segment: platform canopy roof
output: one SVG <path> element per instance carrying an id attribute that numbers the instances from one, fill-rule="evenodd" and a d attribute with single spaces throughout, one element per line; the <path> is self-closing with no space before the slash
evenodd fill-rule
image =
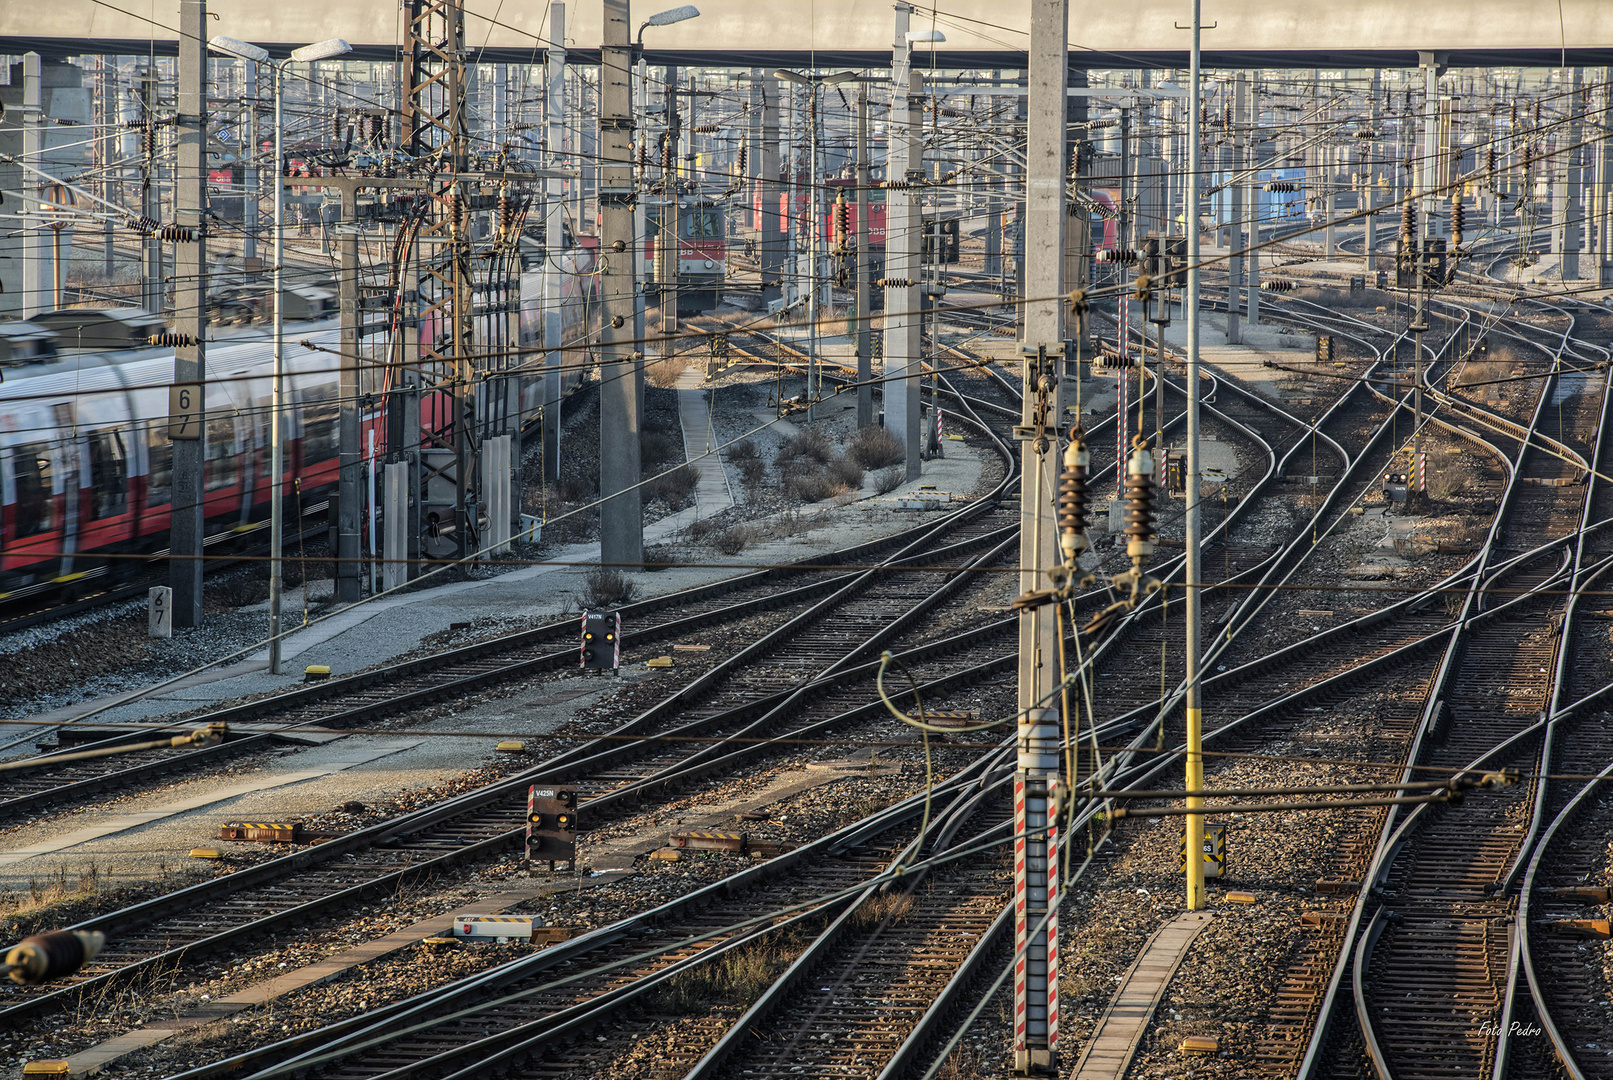
<path id="1" fill-rule="evenodd" d="M 1445 53 L 1451 66 L 1593 66 L 1613 64 L 1613 0 L 1203 0 L 1203 60 L 1208 67 L 1351 67 L 1416 65 L 1421 51 Z M 891 0 L 699 0 L 700 18 L 646 31 L 644 40 L 650 62 L 705 66 L 884 66 L 894 37 Z M 47 55 L 172 53 L 175 49 L 178 0 L 53 0 L 43 3 L 0 3 L 0 52 L 39 51 Z M 304 42 L 338 36 L 354 44 L 357 58 L 397 59 L 406 7 L 395 0 L 213 0 L 209 25 L 219 33 L 264 45 L 279 54 Z M 1070 0 L 1071 66 L 1084 67 L 1186 67 L 1188 0 Z M 1029 26 L 1029 0 L 940 0 L 932 5 L 914 5 L 912 28 L 941 30 L 947 41 L 934 47 L 936 67 L 1013 69 L 1023 65 Z M 474 0 L 467 5 L 467 41 L 482 62 L 541 61 L 548 44 L 547 3 Z M 591 62 L 601 41 L 600 0 L 572 0 L 567 5 L 567 46 L 576 62 Z M 633 28 L 674 0 L 640 0 L 633 5 Z M 930 46 L 916 46 L 927 62 Z"/>

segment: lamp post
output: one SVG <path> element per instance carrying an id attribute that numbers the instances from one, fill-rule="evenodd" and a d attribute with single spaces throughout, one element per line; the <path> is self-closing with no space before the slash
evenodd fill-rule
<path id="1" fill-rule="evenodd" d="M 209 49 L 257 64 L 268 64 L 273 71 L 274 127 L 274 231 L 273 311 L 270 440 L 271 471 L 269 671 L 273 674 L 281 674 L 281 633 L 283 594 L 283 497 L 284 475 L 283 419 L 284 386 L 283 329 L 283 168 L 282 78 L 286 62 L 313 62 L 345 54 L 352 49 L 343 39 L 329 39 L 293 50 L 285 61 L 274 63 L 266 49 L 220 34 L 209 39 Z"/>
<path id="2" fill-rule="evenodd" d="M 806 392 L 808 422 L 815 420 L 815 403 L 820 390 L 821 379 L 818 358 L 818 332 L 820 287 L 824 277 L 821 266 L 820 243 L 822 226 L 817 153 L 818 105 L 821 87 L 857 79 L 857 72 L 845 71 L 824 75 L 805 74 L 779 68 L 771 73 L 778 80 L 808 86 L 811 97 L 811 110 L 808 123 L 809 145 L 808 185 L 811 226 L 809 231 L 808 320 L 809 324 L 808 373 Z"/>
<path id="3" fill-rule="evenodd" d="M 656 278 L 662 313 L 663 354 L 669 356 L 673 353 L 678 311 L 677 267 L 680 248 L 677 229 L 678 191 L 678 162 L 676 145 L 669 148 L 670 170 L 662 177 L 663 197 L 656 229 Z M 643 61 L 643 33 L 646 28 L 667 26 L 698 17 L 701 13 L 693 4 L 684 4 L 652 15 L 639 26 L 636 36 L 634 53 L 641 76 L 643 108 L 648 111 L 647 65 Z M 666 98 L 668 117 L 667 139 L 674 137 L 675 90 L 672 84 L 674 68 L 669 70 Z M 644 283 L 635 280 L 636 303 L 642 313 Z M 645 248 L 645 237 L 635 228 L 635 243 L 640 254 Z M 635 216 L 641 221 L 644 216 L 640 213 Z"/>

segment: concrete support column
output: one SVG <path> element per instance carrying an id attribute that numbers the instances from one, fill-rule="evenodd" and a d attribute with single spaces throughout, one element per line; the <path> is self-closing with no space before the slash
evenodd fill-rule
<path id="1" fill-rule="evenodd" d="M 643 359 L 631 337 L 635 296 L 632 204 L 637 195 L 632 174 L 631 28 L 628 0 L 604 0 L 604 38 L 600 60 L 599 197 L 601 212 L 601 334 L 603 361 L 601 365 L 600 412 L 601 563 L 638 567 L 643 563 L 639 407 L 634 365 Z"/>
<path id="2" fill-rule="evenodd" d="M 921 92 L 922 78 L 911 70 L 907 37 L 911 7 L 897 4 L 888 131 L 886 279 L 906 283 L 885 289 L 884 396 L 884 427 L 902 441 L 906 449 L 906 478 L 913 481 L 921 474 L 920 393 L 922 315 L 918 311 L 922 219 L 914 189 L 889 185 L 922 179 L 921 109 L 913 99 Z"/>
<path id="3" fill-rule="evenodd" d="M 51 266 L 46 229 L 40 224 L 41 202 L 47 196 L 45 179 L 37 173 L 22 170 L 22 183 L 26 198 L 22 210 L 27 216 L 21 221 L 22 299 L 22 317 L 26 319 L 53 308 L 54 289 L 49 283 L 45 268 Z M 44 169 L 44 123 L 41 55 L 30 51 L 23 58 L 22 148 L 24 162 L 36 169 Z"/>
<path id="4" fill-rule="evenodd" d="M 359 388 L 360 318 L 358 295 L 357 185 L 343 184 L 338 241 L 340 273 L 338 284 L 340 357 L 338 431 L 337 561 L 335 571 L 335 596 L 338 603 L 355 603 L 361 598 L 360 548 L 364 485 L 360 477 L 362 460 Z"/>
<path id="5" fill-rule="evenodd" d="M 1021 593 L 1048 587 L 1044 571 L 1060 561 L 1051 498 L 1062 459 L 1058 425 L 1062 424 L 1063 342 L 1065 337 L 1068 131 L 1068 0 L 1031 0 L 1027 90 L 1025 257 L 1022 354 L 1023 401 L 1020 431 L 1022 454 L 1020 570 L 1018 582 Z M 1045 605 L 1020 614 L 1017 698 L 1021 718 L 1021 755 L 1016 781 L 1016 950 L 1014 1068 L 1019 1073 L 1057 1071 L 1057 891 L 1056 846 L 1050 809 L 1055 803 L 1059 759 L 1053 747 L 1059 643 L 1052 605 Z"/>
<path id="6" fill-rule="evenodd" d="M 1554 222 L 1558 249 L 1561 253 L 1560 279 L 1565 282 L 1580 278 L 1580 254 L 1583 247 L 1582 203 L 1581 192 L 1583 176 L 1582 118 L 1586 109 L 1582 86 L 1583 70 L 1575 67 L 1572 74 L 1573 93 L 1568 100 L 1569 119 L 1562 165 L 1562 181 L 1557 205 L 1554 209 Z"/>
<path id="7" fill-rule="evenodd" d="M 1229 210 L 1229 279 L 1226 339 L 1229 344 L 1242 343 L 1242 328 L 1240 324 L 1240 310 L 1243 297 L 1244 257 L 1239 252 L 1246 246 L 1244 195 L 1244 182 L 1233 181 L 1228 188 Z M 1233 132 L 1230 138 L 1230 154 L 1229 175 L 1235 177 L 1242 167 L 1245 156 L 1244 147 L 1252 139 L 1246 134 L 1251 128 L 1248 112 L 1248 76 L 1240 70 L 1236 77 L 1233 90 Z"/>
<path id="8" fill-rule="evenodd" d="M 551 482 L 559 480 L 561 448 L 561 409 L 563 366 L 561 309 L 565 280 L 561 262 L 564 252 L 565 191 L 563 178 L 553 176 L 546 180 L 546 196 L 544 297 L 542 330 L 545 362 L 542 423 L 544 480 Z M 566 96 L 565 3 L 555 2 L 550 5 L 550 27 L 545 90 L 546 149 L 548 166 L 556 169 L 561 161 L 565 134 Z"/>
<path id="9" fill-rule="evenodd" d="M 192 241 L 175 243 L 174 273 L 174 330 L 189 343 L 176 348 L 175 384 L 196 383 L 205 403 L 206 259 L 206 83 L 208 22 L 205 0 L 181 0 L 176 131 L 175 224 L 191 231 Z M 173 475 L 170 535 L 170 585 L 173 590 L 173 617 L 175 627 L 199 627 L 203 618 L 202 561 L 205 514 L 204 469 L 206 438 L 173 441 Z"/>
<path id="10" fill-rule="evenodd" d="M 783 298 L 781 279 L 784 260 L 783 220 L 781 216 L 781 197 L 785 190 L 781 182 L 779 91 L 766 74 L 759 71 L 753 85 L 753 94 L 759 94 L 761 100 L 760 111 L 759 141 L 750 154 L 756 161 L 760 215 L 758 243 L 758 259 L 764 303 L 770 304 Z"/>

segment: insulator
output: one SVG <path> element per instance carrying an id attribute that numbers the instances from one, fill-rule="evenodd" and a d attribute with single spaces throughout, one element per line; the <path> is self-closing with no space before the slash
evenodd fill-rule
<path id="1" fill-rule="evenodd" d="M 939 95 L 932 95 L 930 105 L 931 118 L 932 126 L 938 126 L 940 115 Z"/>
<path id="2" fill-rule="evenodd" d="M 1127 266 L 1135 264 L 1139 258 L 1139 254 L 1135 249 L 1117 248 L 1099 250 L 1096 255 L 1097 260 L 1101 262 Z"/>
<path id="3" fill-rule="evenodd" d="M 721 130 L 720 125 L 713 123 L 692 126 L 689 130 L 694 133 L 700 133 L 715 134 Z"/>
<path id="4" fill-rule="evenodd" d="M 124 121 L 123 126 L 127 129 L 137 129 L 145 127 L 148 122 L 144 119 L 132 119 Z"/>
<path id="5" fill-rule="evenodd" d="M 498 198 L 497 209 L 498 221 L 497 230 L 502 233 L 508 233 L 512 227 L 513 219 L 513 209 L 511 200 L 506 193 L 501 192 Z"/>
<path id="6" fill-rule="evenodd" d="M 1127 554 L 1138 568 L 1154 551 L 1153 477 L 1154 465 L 1146 440 L 1140 435 L 1134 439 L 1124 484 L 1124 496 L 1126 505 L 1124 533 L 1127 538 Z"/>
<path id="7" fill-rule="evenodd" d="M 849 211 L 849 205 L 845 198 L 845 193 L 843 189 L 838 194 L 834 209 L 834 238 L 837 246 L 844 247 L 850 234 Z"/>
<path id="8" fill-rule="evenodd" d="M 1458 196 L 1453 198 L 1450 217 L 1450 225 L 1452 237 L 1452 246 L 1460 246 L 1463 237 L 1465 221 L 1465 213 L 1464 204 L 1461 198 Z"/>
<path id="9" fill-rule="evenodd" d="M 1518 112 L 1517 105 L 1515 102 L 1511 105 L 1510 112 L 1510 128 L 1515 131 L 1518 125 Z"/>
<path id="10" fill-rule="evenodd" d="M 332 136 L 335 141 L 340 142 L 343 137 L 343 121 L 342 110 L 339 108 L 334 111 L 332 118 L 333 123 L 332 132 Z"/>
<path id="11" fill-rule="evenodd" d="M 157 133 L 154 126 L 148 125 L 144 131 L 143 142 L 143 150 L 145 154 L 149 156 L 155 154 L 157 149 Z"/>
<path id="12" fill-rule="evenodd" d="M 176 224 L 168 224 L 161 227 L 157 235 L 160 240 L 171 242 L 194 242 L 196 238 L 195 230 L 187 226 Z"/>
<path id="13" fill-rule="evenodd" d="M 1533 105 L 1533 126 L 1537 129 L 1542 125 L 1542 102 L 1537 99 Z"/>
<path id="14" fill-rule="evenodd" d="M 874 286 L 885 288 L 898 288 L 911 286 L 913 283 L 910 279 L 898 278 L 881 278 L 874 282 Z"/>
<path id="15" fill-rule="evenodd" d="M 106 936 L 98 931 L 78 931 L 58 930 L 27 937 L 8 951 L 4 960 L 10 968 L 9 974 L 15 982 L 26 985 L 36 985 L 74 973 L 95 957 L 104 945 Z"/>
<path id="16" fill-rule="evenodd" d="M 663 138 L 661 146 L 661 170 L 669 176 L 674 170 L 674 148 L 673 141 L 669 138 Z"/>
<path id="17" fill-rule="evenodd" d="M 1088 541 L 1086 535 L 1089 501 L 1087 482 L 1090 457 L 1082 432 L 1077 429 L 1065 451 L 1063 470 L 1060 475 L 1058 513 L 1060 536 L 1060 547 L 1066 563 L 1073 565 L 1079 554 L 1087 549 Z"/>
<path id="18" fill-rule="evenodd" d="M 1282 279 L 1266 279 L 1261 284 L 1261 289 L 1265 291 L 1280 293 L 1287 293 L 1292 291 L 1294 287 L 1294 283 L 1290 280 Z"/>
<path id="19" fill-rule="evenodd" d="M 1201 104 L 1199 112 L 1199 121 L 1202 129 L 1208 126 L 1208 106 Z"/>
<path id="20" fill-rule="evenodd" d="M 1403 240 L 1410 242 L 1417 234 L 1417 211 L 1415 202 L 1409 199 L 1403 205 L 1402 210 L 1400 235 Z"/>
<path id="21" fill-rule="evenodd" d="M 1273 180 L 1263 185 L 1263 189 L 1268 192 L 1279 193 L 1292 193 L 1298 191 L 1298 185 L 1295 181 L 1277 180 Z"/>
<path id="22" fill-rule="evenodd" d="M 1526 173 L 1531 169 L 1534 159 L 1534 151 L 1533 144 L 1526 143 L 1522 149 L 1521 160 L 1522 170 Z"/>
<path id="23" fill-rule="evenodd" d="M 370 120 L 370 136 L 373 141 L 379 144 L 384 144 L 390 140 L 390 118 L 383 115 L 371 115 Z"/>
<path id="24" fill-rule="evenodd" d="M 128 228 L 144 236 L 149 236 L 159 228 L 159 221 L 147 216 L 137 216 L 129 219 Z"/>
<path id="25" fill-rule="evenodd" d="M 1230 103 L 1223 106 L 1222 125 L 1224 129 L 1230 131 L 1233 126 L 1233 112 Z"/>
<path id="26" fill-rule="evenodd" d="M 147 345 L 162 347 L 186 347 L 198 345 L 198 340 L 194 336 L 175 332 L 161 332 L 147 336 Z"/>
<path id="27" fill-rule="evenodd" d="M 1497 170 L 1497 151 L 1495 146 L 1492 142 L 1487 148 L 1486 161 L 1486 172 L 1493 177 Z"/>
<path id="28" fill-rule="evenodd" d="M 738 149 L 737 162 L 737 171 L 740 176 L 744 176 L 748 175 L 748 147 L 742 143 Z"/>

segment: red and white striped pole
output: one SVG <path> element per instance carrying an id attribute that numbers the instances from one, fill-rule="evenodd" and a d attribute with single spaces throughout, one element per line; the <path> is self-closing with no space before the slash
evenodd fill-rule
<path id="1" fill-rule="evenodd" d="M 1015 880 L 1014 1033 L 1015 1071 L 1022 1074 L 1056 1071 L 1058 1010 L 1057 835 L 1054 817 L 1058 780 L 1058 714 L 1055 710 L 1033 709 L 1022 715 L 1018 733 L 1018 761 L 1014 792 L 1015 828 Z"/>

